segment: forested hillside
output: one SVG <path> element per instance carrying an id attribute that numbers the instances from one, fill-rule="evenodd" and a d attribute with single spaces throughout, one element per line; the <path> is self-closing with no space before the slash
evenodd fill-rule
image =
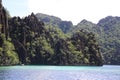
<path id="1" fill-rule="evenodd" d="M 9 13 L 6 10 L 2 5 L 0 2 L 0 27 L 0 65 L 12 65 L 23 64 L 42 65 L 94 65 L 99 66 L 103 65 L 103 59 L 101 54 L 99 50 L 99 46 L 97 42 L 94 34 L 86 31 L 84 30 L 79 30 L 76 32 L 68 36 L 69 35 L 67 35 L 63 33 L 67 33 L 73 26 L 72 22 L 68 21 L 63 21 L 59 18 L 52 16 L 45 15 L 41 14 L 42 15 L 38 14 L 38 17 L 36 17 L 37 15 L 32 14 L 23 18 L 17 17 L 10 17 Z M 41 16 L 41 18 L 37 18 L 40 16 Z"/>
<path id="2" fill-rule="evenodd" d="M 38 13 L 37 15 L 36 13 L 36 15 L 39 20 L 43 20 L 45 23 L 45 24 L 49 25 L 48 24 L 59 26 L 57 27 L 60 28 L 64 33 L 68 34 L 72 35 L 71 34 L 75 33 L 80 30 L 84 29 L 85 30 L 88 32 L 90 32 L 94 33 L 98 41 L 100 46 L 100 50 L 102 53 L 104 57 L 104 60 L 105 64 L 120 64 L 120 50 L 119 52 L 120 46 L 120 17 L 115 17 L 109 16 L 100 20 L 97 24 L 91 22 L 86 20 L 85 19 L 81 21 L 81 22 L 76 25 L 72 26 L 74 25 L 70 22 L 69 24 L 68 21 L 64 21 L 64 22 L 68 22 L 63 25 L 58 25 L 63 21 L 59 18 L 52 16 L 52 17 L 48 15 L 44 16 L 45 14 Z M 47 23 L 46 21 L 47 19 Z"/>
<path id="3" fill-rule="evenodd" d="M 33 12 L 31 15 L 30 15 L 23 18 L 17 17 L 11 17 L 3 6 L 1 6 L 1 10 L 0 15 L 1 16 L 0 21 L 0 65 L 8 65 L 25 64 L 44 65 L 95 65 L 99 66 L 103 65 L 103 59 L 101 54 L 99 50 L 99 46 L 97 42 L 94 34 L 84 30 L 79 30 L 76 32 L 68 36 L 69 35 L 67 35 L 63 33 L 67 33 L 73 26 L 72 22 L 68 21 L 63 21 L 60 19 L 56 17 L 50 16 L 46 17 L 46 15 L 42 15 L 40 19 L 35 16 Z"/>
<path id="4" fill-rule="evenodd" d="M 53 27 L 53 25 L 45 25 L 44 22 L 38 20 L 36 16 L 32 13 L 31 15 L 22 19 L 19 17 L 14 17 L 10 19 L 9 18 L 10 36 L 15 47 L 15 50 L 18 54 L 19 59 L 22 64 L 32 64 L 53 65 L 102 65 L 103 63 L 102 56 L 99 50 L 99 47 L 94 34 L 92 33 L 90 33 L 84 30 L 80 30 L 70 36 L 68 36 L 61 31 L 61 29 L 59 29 L 57 25 Z"/>
<path id="5" fill-rule="evenodd" d="M 16 53 L 15 48 L 11 40 L 12 40 L 9 36 L 9 31 L 8 20 L 9 16 L 8 12 L 2 5 L 1 0 L 0 3 L 0 65 L 12 65 L 20 63 L 19 62 L 18 54 Z"/>
<path id="6" fill-rule="evenodd" d="M 40 13 L 35 14 L 33 13 L 23 18 L 17 17 L 10 17 L 10 15 L 8 11 L 3 7 L 1 3 L 0 4 L 0 55 L 0 65 L 9 65 L 24 64 L 28 64 L 41 65 L 39 64 L 46 65 L 102 65 L 103 63 L 103 58 L 104 60 L 104 64 L 114 64 L 119 65 L 120 63 L 120 17 L 115 17 L 109 16 L 102 19 L 96 24 L 86 20 L 85 19 L 76 25 L 73 25 L 71 21 L 64 21 L 61 19 L 57 17 L 44 14 Z"/>
<path id="7" fill-rule="evenodd" d="M 67 33 L 69 31 L 71 31 L 69 30 L 73 27 L 73 23 L 70 21 L 64 21 L 57 17 L 44 14 L 40 13 L 37 13 L 36 16 L 38 19 L 38 20 L 42 21 L 47 25 L 57 26 L 65 33 Z"/>
<path id="8" fill-rule="evenodd" d="M 102 19 L 97 23 L 99 24 L 95 24 L 86 20 L 81 21 L 78 25 L 71 29 L 72 32 L 76 32 L 77 30 L 84 29 L 90 32 L 94 32 L 92 33 L 96 34 L 96 36 L 98 40 L 100 47 L 100 49 L 104 57 L 105 64 L 118 64 L 116 65 L 120 64 L 120 49 L 119 51 L 120 47 L 120 17 L 115 17 L 109 16 L 107 17 Z"/>
<path id="9" fill-rule="evenodd" d="M 101 36 L 100 34 L 101 41 L 102 45 L 101 43 L 102 49 L 102 51 L 103 53 L 107 64 L 118 64 L 116 65 L 120 64 L 120 17 L 115 17 L 109 16 L 105 18 L 100 20 L 98 24 L 96 25 L 101 26 L 100 29 Z"/>
<path id="10" fill-rule="evenodd" d="M 120 55 L 119 51 L 120 47 L 120 17 L 115 17 L 109 16 L 100 20 L 97 25 L 91 22 L 84 19 L 81 22 L 74 26 L 73 25 L 71 21 L 64 21 L 57 17 L 47 15 L 39 13 L 35 15 L 32 12 L 32 14 L 23 18 L 17 17 L 15 17 L 9 18 L 8 23 L 8 29 L 4 30 L 3 25 L 1 22 L 0 47 L 0 65 L 4 65 L 25 64 L 35 64 L 56 65 L 102 65 L 103 63 L 103 57 L 104 59 L 104 63 L 107 64 L 120 64 Z M 8 17 L 9 13 L 5 16 Z"/>

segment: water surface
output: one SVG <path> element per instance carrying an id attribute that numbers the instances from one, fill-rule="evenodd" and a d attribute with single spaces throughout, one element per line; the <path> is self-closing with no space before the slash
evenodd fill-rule
<path id="1" fill-rule="evenodd" d="M 4 67 L 0 67 L 0 80 L 120 80 L 120 66 L 114 66 L 110 65 L 108 66 L 106 65 L 102 67 L 86 66 L 14 66 Z"/>

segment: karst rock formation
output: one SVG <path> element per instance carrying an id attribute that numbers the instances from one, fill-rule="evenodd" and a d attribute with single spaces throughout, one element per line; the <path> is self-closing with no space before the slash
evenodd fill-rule
<path id="1" fill-rule="evenodd" d="M 9 32 L 8 29 L 8 19 L 6 11 L 2 4 L 2 0 L 0 0 L 0 35 L 1 33 L 5 34 L 7 40 L 8 36 L 9 33 L 7 32 Z"/>

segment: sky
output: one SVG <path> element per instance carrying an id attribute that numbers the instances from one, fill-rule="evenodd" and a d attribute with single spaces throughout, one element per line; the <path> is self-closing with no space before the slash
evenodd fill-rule
<path id="1" fill-rule="evenodd" d="M 74 25 L 75 24 L 79 23 L 81 20 L 85 19 L 94 23 L 97 23 L 100 19 L 105 17 L 108 16 L 120 16 L 120 0 L 2 0 L 3 2 L 4 7 L 10 12 L 11 16 L 19 16 L 23 17 L 28 15 L 32 12 L 37 13 L 42 13 L 55 16 L 59 17 L 63 20 L 72 21 Z"/>
<path id="2" fill-rule="evenodd" d="M 30 0 L 2 0 L 3 5 L 9 12 L 11 16 L 21 16 L 19 17 L 27 16 L 29 12 L 29 8 L 28 1 Z"/>

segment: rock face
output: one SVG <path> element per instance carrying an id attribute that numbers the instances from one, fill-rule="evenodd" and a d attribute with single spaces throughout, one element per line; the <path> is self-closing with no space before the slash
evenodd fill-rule
<path id="1" fill-rule="evenodd" d="M 7 15 L 5 9 L 2 5 L 2 0 L 0 0 L 0 33 L 4 33 L 6 37 L 7 40 L 8 37 L 8 20 Z"/>
<path id="2" fill-rule="evenodd" d="M 42 18 L 38 19 L 34 13 L 24 18 L 17 17 L 9 18 L 9 21 L 7 13 L 8 14 L 6 10 L 2 5 L 2 0 L 0 0 L 0 66 L 3 65 L 10 65 L 23 64 L 42 65 L 91 65 L 102 66 L 103 64 L 103 62 L 101 54 L 99 50 L 99 47 L 95 38 L 94 34 L 83 30 L 79 30 L 79 31 L 73 34 L 70 35 L 72 36 L 67 36 L 60 30 L 58 26 L 66 33 L 73 25 L 72 22 L 68 21 L 62 21 L 58 18 L 54 17 L 55 18 L 50 20 L 51 21 L 55 22 L 54 23 L 50 25 L 51 22 L 48 20 L 54 16 L 49 16 L 49 18 L 45 18 L 46 15 L 43 16 L 45 21 L 47 25 L 43 24 L 45 23 L 39 20 Z M 45 27 L 45 26 L 49 26 L 50 27 Z M 53 26 L 56 25 L 58 25 L 57 26 Z"/>
<path id="3" fill-rule="evenodd" d="M 20 63 L 19 62 L 18 56 L 16 52 L 15 53 L 15 48 L 12 42 L 10 37 L 7 35 L 9 35 L 8 22 L 8 15 L 6 14 L 8 14 L 6 10 L 2 5 L 2 0 L 0 0 L 0 66 L 13 65 Z"/>
<path id="4" fill-rule="evenodd" d="M 92 22 L 85 20 L 82 21 L 77 25 L 71 29 L 71 32 L 77 32 L 75 31 L 83 29 L 93 33 L 96 34 L 97 40 L 98 41 L 100 46 L 100 50 L 103 55 L 104 59 L 104 64 L 119 65 L 120 65 L 120 17 L 116 16 L 108 16 L 102 19 L 96 24 L 92 23 Z"/>
<path id="5" fill-rule="evenodd" d="M 23 64 L 40 65 L 91 65 L 102 66 L 103 64 L 103 62 L 101 54 L 99 51 L 99 47 L 95 38 L 94 34 L 87 32 L 83 30 L 79 30 L 79 32 L 70 35 L 72 36 L 68 37 L 57 27 L 55 28 L 52 27 L 46 28 L 44 23 L 43 22 L 38 20 L 36 16 L 32 13 L 32 14 L 26 17 L 21 19 L 20 17 L 14 17 L 10 19 L 9 20 L 10 36 L 14 45 L 15 45 L 15 49 L 18 54 L 20 62 Z M 60 21 L 62 22 L 61 25 L 66 25 L 69 27 L 70 22 L 64 22 Z"/>
<path id="6" fill-rule="evenodd" d="M 40 13 L 37 13 L 36 16 L 38 19 L 39 20 L 44 22 L 46 26 L 47 25 L 57 26 L 65 33 L 67 33 L 72 27 L 73 29 L 73 23 L 70 21 L 64 21 L 57 17 L 44 14 Z"/>

